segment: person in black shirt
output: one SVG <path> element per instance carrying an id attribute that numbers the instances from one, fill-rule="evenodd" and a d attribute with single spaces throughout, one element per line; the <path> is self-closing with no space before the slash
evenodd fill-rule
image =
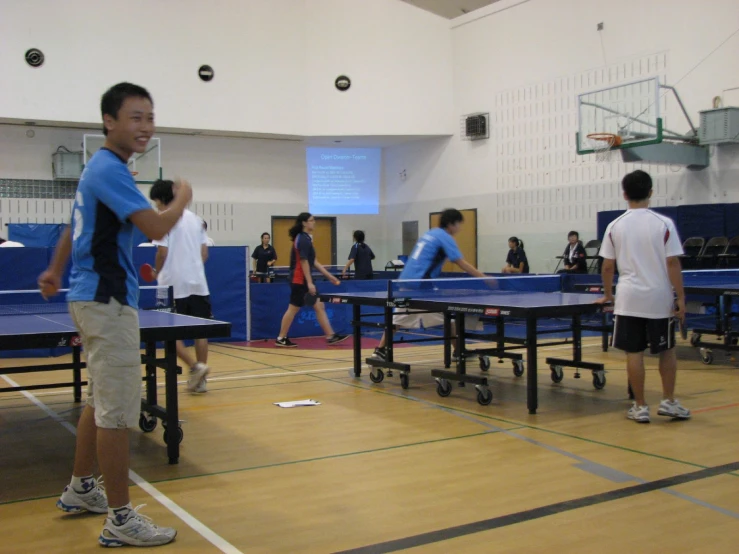
<path id="1" fill-rule="evenodd" d="M 510 274 L 513 273 L 529 274 L 529 264 L 524 249 L 524 243 L 516 237 L 510 237 L 508 243 L 510 249 L 506 261 L 506 266 L 502 269 L 502 273 Z"/>
<path id="2" fill-rule="evenodd" d="M 576 231 L 571 231 L 568 235 L 568 244 L 563 254 L 564 262 L 564 268 L 557 273 L 588 273 L 587 265 L 586 254 L 582 241 L 579 240 L 579 233 Z"/>
<path id="3" fill-rule="evenodd" d="M 262 274 L 257 276 L 259 282 L 271 282 L 272 278 L 269 274 L 277 259 L 276 251 L 270 243 L 270 233 L 264 232 L 261 236 L 261 245 L 255 248 L 252 255 L 253 263 L 253 270 L 255 274 Z"/>
<path id="4" fill-rule="evenodd" d="M 347 271 L 351 267 L 352 263 L 355 265 L 355 279 L 373 279 L 373 274 L 372 261 L 376 257 L 369 246 L 365 244 L 365 233 L 361 230 L 356 230 L 353 235 L 355 243 L 352 247 L 348 259 L 348 261 L 342 273 L 342 277 L 346 278 Z"/>

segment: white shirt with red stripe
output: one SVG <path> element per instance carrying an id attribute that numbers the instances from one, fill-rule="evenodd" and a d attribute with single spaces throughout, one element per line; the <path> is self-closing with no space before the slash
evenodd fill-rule
<path id="1" fill-rule="evenodd" d="M 616 260 L 619 274 L 616 290 L 614 314 L 653 319 L 663 319 L 671 316 L 674 302 L 674 292 L 668 275 L 666 258 L 684 254 L 674 222 L 670 219 L 645 208 L 629 210 L 608 225 L 599 254 L 603 258 Z"/>

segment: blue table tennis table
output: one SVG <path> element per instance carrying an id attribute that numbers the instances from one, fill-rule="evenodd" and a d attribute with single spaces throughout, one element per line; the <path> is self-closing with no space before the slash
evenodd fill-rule
<path id="1" fill-rule="evenodd" d="M 141 340 L 145 345 L 145 352 L 142 356 L 142 363 L 145 367 L 145 395 L 141 403 L 140 428 L 145 432 L 151 432 L 157 427 L 157 418 L 162 420 L 169 464 L 178 464 L 179 444 L 183 439 L 184 433 L 179 423 L 177 384 L 178 370 L 176 352 L 176 340 L 229 337 L 231 333 L 231 324 L 223 321 L 209 320 L 155 310 L 139 310 Z M 74 402 L 81 402 L 82 388 L 87 382 L 82 380 L 81 371 L 86 365 L 81 359 L 82 345 L 75 326 L 68 313 L 7 314 L 6 310 L 0 317 L 0 350 L 7 351 L 37 348 L 72 347 L 72 363 L 53 363 L 0 369 L 0 373 L 11 374 L 72 369 L 73 381 L 67 382 L 0 388 L 0 392 L 22 391 L 66 387 L 71 386 L 74 391 Z M 165 371 L 165 408 L 158 404 L 156 377 L 157 367 Z M 157 342 L 164 343 L 164 358 L 157 358 Z"/>
<path id="2" fill-rule="evenodd" d="M 372 326 L 384 328 L 387 339 L 387 355 L 385 360 L 370 358 L 365 361 L 372 369 L 371 378 L 372 382 L 381 382 L 383 377 L 382 369 L 399 371 L 402 388 L 407 388 L 410 365 L 393 361 L 393 314 L 395 309 L 402 308 L 444 314 L 444 370 L 431 370 L 437 382 L 437 392 L 442 398 L 451 394 L 451 382 L 474 383 L 480 405 L 490 404 L 492 397 L 486 377 L 466 374 L 466 357 L 479 356 L 481 370 L 486 371 L 490 366 L 486 356 L 514 359 L 514 375 L 523 376 L 522 354 L 511 353 L 510 349 L 525 347 L 527 354 L 527 406 L 530 414 L 535 414 L 538 407 L 538 347 L 568 343 L 570 341 L 539 343 L 537 323 L 542 318 L 571 318 L 572 346 L 572 359 L 547 358 L 546 363 L 550 365 L 553 381 L 561 382 L 563 366 L 593 371 L 593 385 L 600 390 L 606 384 L 604 365 L 583 361 L 581 340 L 583 327 L 581 319 L 583 315 L 600 313 L 613 307 L 594 304 L 597 295 L 582 293 L 497 291 L 493 292 L 475 291 L 469 295 L 454 296 L 446 291 L 404 296 L 402 292 L 394 293 L 389 282 L 388 292 L 337 293 L 318 292 L 324 302 L 348 304 L 353 306 L 353 367 L 355 376 L 361 376 L 361 327 Z M 466 333 L 463 315 L 474 315 L 495 321 L 496 334 L 489 336 Z M 526 337 L 518 346 L 508 347 L 504 329 L 506 318 L 520 318 L 525 321 Z M 383 324 L 362 322 L 361 306 L 383 307 Z M 447 371 L 451 364 L 451 319 L 457 323 L 456 348 L 458 354 L 457 371 Z M 496 343 L 496 347 L 467 350 L 466 338 L 493 339 Z"/>
<path id="3" fill-rule="evenodd" d="M 739 316 L 739 312 L 735 311 L 734 301 L 739 295 L 739 270 L 691 270 L 683 271 L 684 290 L 689 300 L 704 297 L 709 299 L 715 310 L 715 327 L 691 326 L 689 317 L 687 326 L 691 333 L 690 344 L 699 349 L 703 364 L 711 364 L 713 360 L 713 350 L 720 350 L 729 353 L 739 351 L 739 331 L 732 329 L 732 320 Z M 564 288 L 576 291 L 602 293 L 603 289 L 599 276 L 570 276 Z M 710 335 L 722 339 L 721 343 L 702 341 L 703 335 Z M 614 287 L 616 290 L 618 281 L 616 279 Z"/>
<path id="4" fill-rule="evenodd" d="M 250 271 L 250 279 L 255 282 L 289 282 L 290 270 L 288 266 L 275 266 L 264 272 L 260 272 Z M 340 280 L 354 279 L 354 269 L 349 269 L 344 277 L 343 272 L 344 266 L 332 265 L 324 265 L 325 269 L 333 276 Z M 321 273 L 315 269 L 311 272 L 313 280 L 317 282 L 322 281 L 327 281 L 327 278 Z"/>

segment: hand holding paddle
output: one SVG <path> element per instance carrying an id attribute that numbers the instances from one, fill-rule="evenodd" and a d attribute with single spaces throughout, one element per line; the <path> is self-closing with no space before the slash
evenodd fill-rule
<path id="1" fill-rule="evenodd" d="M 152 282 L 156 280 L 157 271 L 148 263 L 143 263 L 140 267 L 139 273 L 142 279 L 146 282 Z"/>

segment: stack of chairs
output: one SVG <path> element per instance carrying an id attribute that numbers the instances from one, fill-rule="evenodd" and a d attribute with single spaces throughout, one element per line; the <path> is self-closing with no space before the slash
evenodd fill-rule
<path id="1" fill-rule="evenodd" d="M 692 237 L 685 240 L 683 244 L 684 255 L 681 256 L 683 269 L 711 269 L 736 267 L 739 262 L 739 235 L 730 240 L 726 237 L 715 237 L 711 238 L 707 241 L 702 237 Z"/>

